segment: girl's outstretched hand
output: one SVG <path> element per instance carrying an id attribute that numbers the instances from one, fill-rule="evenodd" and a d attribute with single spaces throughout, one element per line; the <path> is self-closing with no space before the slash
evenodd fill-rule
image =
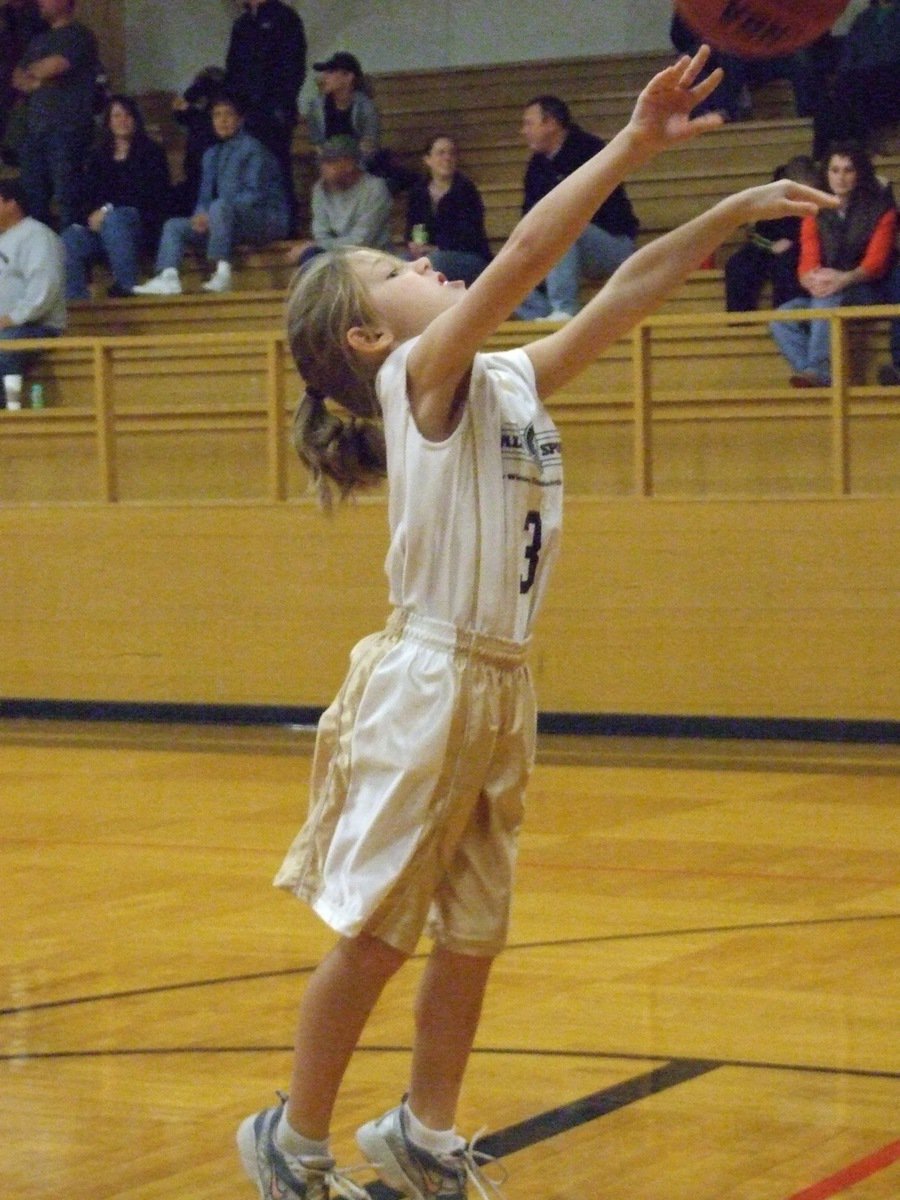
<path id="1" fill-rule="evenodd" d="M 749 223 L 761 220 L 785 217 L 797 217 L 814 216 L 821 208 L 838 208 L 839 200 L 834 194 L 785 179 L 778 181 L 747 189 L 735 195 L 735 199 L 741 204 L 742 223 Z"/>
<path id="2" fill-rule="evenodd" d="M 693 57 L 683 56 L 676 62 L 653 77 L 638 97 L 629 125 L 632 132 L 646 145 L 655 152 L 687 140 L 723 124 L 722 116 L 717 113 L 708 113 L 692 119 L 690 115 L 696 105 L 710 95 L 722 80 L 724 72 L 718 67 L 702 83 L 695 82 L 709 57 L 710 49 L 704 44 Z"/>

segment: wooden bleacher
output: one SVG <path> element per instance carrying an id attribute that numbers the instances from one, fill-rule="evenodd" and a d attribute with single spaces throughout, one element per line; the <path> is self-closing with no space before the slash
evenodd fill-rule
<path id="1" fill-rule="evenodd" d="M 427 135 L 450 128 L 460 143 L 463 169 L 478 182 L 485 200 L 489 235 L 499 247 L 519 217 L 522 177 L 528 154 L 518 132 L 522 106 L 535 94 L 552 90 L 570 101 L 576 119 L 608 136 L 625 120 L 640 86 L 669 55 L 637 55 L 389 74 L 374 79 L 387 144 L 414 166 Z M 727 126 L 659 158 L 635 174 L 627 185 L 642 225 L 641 239 L 654 238 L 732 191 L 768 179 L 773 165 L 809 147 L 810 124 L 791 115 L 790 88 L 778 82 L 754 93 L 756 119 Z M 98 273 L 97 300 L 70 305 L 70 333 L 79 336 L 116 335 L 167 336 L 181 332 L 270 331 L 281 329 L 284 290 L 293 270 L 284 257 L 288 242 L 259 249 L 242 248 L 237 255 L 235 292 L 213 298 L 198 290 L 206 265 L 189 257 L 185 263 L 185 296 L 105 301 L 102 273 Z M 662 313 L 718 312 L 725 308 L 722 265 L 695 273 L 663 306 Z M 142 98 L 153 128 L 168 146 L 173 162 L 180 161 L 182 132 L 169 112 L 169 96 L 160 93 Z M 301 125 L 294 145 L 299 194 L 307 195 L 314 173 L 312 152 Z M 879 171 L 900 186 L 900 137 L 893 137 L 878 160 Z M 756 329 L 766 347 L 760 379 L 768 383 L 784 374 L 780 359 L 761 333 L 762 325 Z M 730 351 L 747 358 L 747 342 L 726 338 Z M 753 355 L 743 366 L 748 379 L 756 378 Z M 872 380 L 872 362 L 861 365 L 858 375 Z M 402 232 L 402 199 L 395 214 L 397 236 Z M 528 337 L 527 329 L 515 328 L 512 338 Z M 884 332 L 876 340 L 876 351 L 883 354 Z"/>
<path id="2" fill-rule="evenodd" d="M 478 184 L 484 198 L 489 239 L 496 250 L 503 243 L 520 215 L 522 174 L 529 154 L 519 134 L 522 107 L 534 95 L 549 91 L 565 98 L 578 122 L 607 138 L 623 125 L 644 82 L 672 56 L 665 54 L 641 54 L 427 71 L 386 73 L 372 78 L 382 120 L 384 140 L 409 167 L 420 168 L 420 156 L 428 139 L 438 132 L 451 132 L 460 145 L 462 169 Z M 641 224 L 640 241 L 656 237 L 732 191 L 768 180 L 775 165 L 810 148 L 812 123 L 794 116 L 790 86 L 778 81 L 754 91 L 754 119 L 727 126 L 653 161 L 630 178 L 628 189 Z M 253 289 L 284 286 L 290 274 L 282 260 L 287 243 L 241 254 L 238 286 Z M 182 132 L 170 116 L 168 95 L 157 93 L 142 98 L 154 128 L 169 147 L 174 170 L 179 167 Z M 301 223 L 309 218 L 304 205 L 315 175 L 314 155 L 301 121 L 294 144 L 296 186 L 301 202 Z M 876 161 L 879 171 L 900 189 L 900 135 L 893 135 Z M 403 199 L 396 204 L 394 226 L 397 241 L 403 238 Z M 719 266 L 733 247 L 735 238 L 716 256 Z"/>

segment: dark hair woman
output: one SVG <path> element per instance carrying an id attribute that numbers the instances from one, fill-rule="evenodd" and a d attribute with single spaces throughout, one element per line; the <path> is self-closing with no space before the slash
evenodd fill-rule
<path id="1" fill-rule="evenodd" d="M 108 293 L 114 297 L 129 296 L 138 279 L 140 254 L 154 249 L 169 206 L 170 178 L 165 150 L 148 135 L 137 103 L 131 96 L 116 94 L 110 98 L 102 118 L 99 136 L 86 161 L 80 182 L 80 221 L 62 231 L 66 253 L 67 299 L 89 299 L 89 272 L 93 262 L 107 261 L 114 279 Z"/>
<path id="2" fill-rule="evenodd" d="M 839 198 L 839 206 L 802 219 L 800 238 L 801 245 L 798 279 L 808 294 L 780 305 L 780 311 L 823 308 L 884 302 L 874 285 L 888 273 L 892 264 L 897 221 L 896 205 L 890 186 L 880 184 L 867 153 L 856 143 L 836 143 L 831 146 L 825 161 L 824 188 Z M 825 320 L 773 322 L 770 327 L 776 343 L 794 370 L 790 383 L 797 387 L 827 386 L 830 382 L 830 323 Z"/>
<path id="3" fill-rule="evenodd" d="M 458 146 L 452 137 L 439 135 L 431 140 L 423 160 L 429 174 L 415 183 L 410 191 L 407 213 L 406 238 L 410 259 L 427 256 L 433 267 L 452 280 L 461 279 L 469 286 L 491 259 L 484 221 L 484 206 L 476 185 L 458 169 Z"/>

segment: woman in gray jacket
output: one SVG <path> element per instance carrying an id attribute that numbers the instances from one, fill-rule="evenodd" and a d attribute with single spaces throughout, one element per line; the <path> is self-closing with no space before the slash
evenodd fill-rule
<path id="1" fill-rule="evenodd" d="M 384 178 L 392 195 L 409 188 L 417 178 L 416 173 L 407 169 L 391 151 L 380 146 L 380 118 L 358 58 L 346 51 L 338 51 L 327 60 L 313 64 L 314 70 L 320 74 L 317 79 L 318 93 L 307 105 L 304 112 L 310 139 L 317 147 L 333 137 L 344 136 L 354 139 L 359 146 L 363 168 L 370 174 Z"/>

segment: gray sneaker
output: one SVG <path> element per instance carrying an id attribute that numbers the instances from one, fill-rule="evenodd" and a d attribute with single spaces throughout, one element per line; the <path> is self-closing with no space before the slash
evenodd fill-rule
<path id="1" fill-rule="evenodd" d="M 396 1189 L 409 1200 L 467 1200 L 469 1181 L 483 1200 L 501 1196 L 498 1186 L 481 1172 L 479 1163 L 488 1160 L 488 1156 L 475 1152 L 471 1143 L 452 1153 L 433 1155 L 412 1143 L 408 1135 L 404 1108 L 400 1106 L 359 1128 L 356 1136 L 358 1145 L 383 1182 Z"/>
<path id="2" fill-rule="evenodd" d="M 284 1153 L 275 1144 L 274 1133 L 284 1107 L 283 1103 L 248 1117 L 241 1124 L 237 1133 L 237 1146 L 246 1175 L 256 1184 L 262 1200 L 329 1200 L 333 1196 L 343 1197 L 347 1200 L 371 1200 L 369 1193 L 350 1181 L 330 1157 L 297 1157 Z"/>

